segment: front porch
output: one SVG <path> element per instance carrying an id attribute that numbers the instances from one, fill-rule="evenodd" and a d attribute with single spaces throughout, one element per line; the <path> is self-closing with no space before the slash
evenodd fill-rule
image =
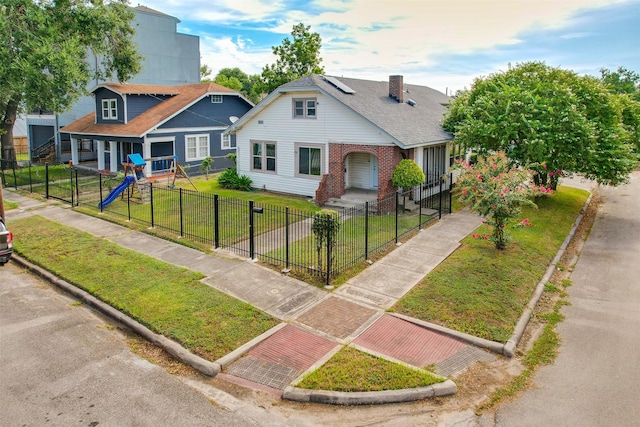
<path id="1" fill-rule="evenodd" d="M 374 202 L 378 200 L 378 190 L 355 188 L 350 188 L 345 190 L 344 194 L 339 197 L 333 197 L 328 199 L 324 204 L 325 207 L 331 209 L 342 210 L 352 208 L 367 202 Z"/>

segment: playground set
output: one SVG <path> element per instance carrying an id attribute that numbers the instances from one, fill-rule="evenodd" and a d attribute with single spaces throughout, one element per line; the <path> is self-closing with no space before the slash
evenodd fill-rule
<path id="1" fill-rule="evenodd" d="M 167 186 L 174 189 L 177 178 L 186 178 L 196 191 L 199 191 L 184 170 L 178 163 L 177 156 L 171 156 L 159 157 L 148 159 L 154 162 L 160 162 L 169 164 L 168 168 L 164 168 L 162 174 L 149 177 L 145 177 L 144 173 L 144 169 L 147 165 L 146 160 L 139 154 L 129 154 L 127 157 L 128 162 L 122 162 L 124 173 L 124 178 L 121 184 L 114 188 L 99 204 L 99 208 L 104 208 L 114 201 L 119 196 L 124 197 L 124 191 L 128 189 L 132 191 L 138 190 L 141 202 L 144 203 L 148 201 L 149 197 L 149 183 L 167 178 Z"/>

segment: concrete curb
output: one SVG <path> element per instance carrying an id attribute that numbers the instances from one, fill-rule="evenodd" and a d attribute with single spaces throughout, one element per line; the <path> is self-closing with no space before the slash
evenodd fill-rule
<path id="1" fill-rule="evenodd" d="M 409 389 L 392 390 L 368 392 L 342 392 L 322 390 L 313 390 L 305 389 L 289 386 L 285 388 L 282 397 L 284 399 L 306 403 L 317 403 L 348 406 L 357 405 L 383 404 L 408 402 L 420 400 L 427 398 L 433 397 L 453 395 L 457 392 L 457 387 L 454 382 L 449 379 L 444 382 L 425 387 L 421 387 Z"/>
<path id="2" fill-rule="evenodd" d="M 150 342 L 162 348 L 182 362 L 191 366 L 200 372 L 208 376 L 215 376 L 222 370 L 218 363 L 208 361 L 187 351 L 187 350 L 175 342 L 161 335 L 155 333 L 136 321 L 109 305 L 96 298 L 87 292 L 63 280 L 44 269 L 28 261 L 14 253 L 11 258 L 22 266 L 37 274 L 63 291 L 78 299 L 97 310 L 108 317 L 134 331 Z"/>
<path id="3" fill-rule="evenodd" d="M 510 339 L 505 344 L 503 354 L 508 357 L 513 357 L 517 346 L 523 335 L 530 319 L 534 309 L 542 295 L 546 284 L 551 278 L 556 269 L 561 258 L 574 236 L 582 220 L 587 209 L 591 202 L 593 195 L 591 191 L 580 213 L 576 219 L 569 233 L 564 240 L 562 244 L 536 288 L 532 297 L 519 320 Z"/>

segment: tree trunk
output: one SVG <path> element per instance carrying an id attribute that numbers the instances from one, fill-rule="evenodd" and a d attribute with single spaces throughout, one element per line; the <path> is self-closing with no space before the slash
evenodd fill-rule
<path id="1" fill-rule="evenodd" d="M 0 138 L 2 149 L 0 156 L 4 161 L 13 162 L 16 160 L 13 136 L 13 129 L 17 114 L 17 103 L 11 99 L 7 104 L 6 109 L 2 117 L 2 128 L 4 132 L 0 136 Z M 5 168 L 4 163 L 1 167 Z"/>

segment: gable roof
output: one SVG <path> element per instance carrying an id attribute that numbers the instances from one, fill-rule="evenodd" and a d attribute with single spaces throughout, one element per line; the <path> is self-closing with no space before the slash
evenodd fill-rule
<path id="1" fill-rule="evenodd" d="M 170 95 L 168 98 L 137 116 L 125 124 L 119 123 L 112 124 L 96 123 L 96 112 L 91 113 L 61 128 L 61 132 L 85 135 L 96 135 L 134 137 L 142 137 L 150 131 L 156 128 L 208 95 L 215 94 L 225 94 L 242 96 L 236 91 L 211 82 L 176 86 L 169 86 L 117 83 L 109 83 L 98 85 L 92 92 L 102 88 L 106 88 L 120 95 Z M 252 104 L 245 99 L 246 103 Z"/>
<path id="2" fill-rule="evenodd" d="M 324 76 L 312 74 L 282 85 L 227 130 L 231 133 L 284 93 L 300 91 L 318 91 L 333 98 L 362 117 L 387 134 L 402 148 L 409 148 L 420 145 L 451 140 L 453 136 L 442 128 L 442 121 L 446 106 L 452 98 L 436 90 L 425 86 L 404 84 L 404 103 L 400 103 L 389 96 L 389 81 L 373 81 L 340 77 L 326 76 L 339 86 L 346 85 L 342 89 L 331 83 Z M 411 98 L 413 105 L 407 103 Z"/>

